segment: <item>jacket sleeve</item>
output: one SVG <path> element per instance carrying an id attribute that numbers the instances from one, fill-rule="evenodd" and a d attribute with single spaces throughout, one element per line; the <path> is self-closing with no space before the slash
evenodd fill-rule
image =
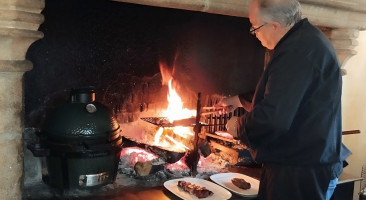
<path id="1" fill-rule="evenodd" d="M 252 103 L 254 92 L 248 92 L 250 93 L 241 94 L 239 95 L 239 99 L 244 109 L 248 112 L 250 112 L 252 109 Z"/>
<path id="2" fill-rule="evenodd" d="M 284 134 L 286 134 L 290 128 L 294 118 L 302 102 L 304 96 L 313 78 L 315 72 L 311 62 L 308 61 L 305 56 L 295 51 L 289 52 L 289 51 L 273 55 L 274 56 L 268 65 L 260 81 L 256 91 L 253 108 L 250 112 L 245 113 L 238 122 L 238 135 L 245 144 L 254 149 L 267 144 Z"/>

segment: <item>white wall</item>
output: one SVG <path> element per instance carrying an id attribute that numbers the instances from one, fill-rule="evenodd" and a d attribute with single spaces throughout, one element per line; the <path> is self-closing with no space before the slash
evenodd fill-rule
<path id="1" fill-rule="evenodd" d="M 346 69 L 347 75 L 343 76 L 343 92 L 342 101 L 343 131 L 352 130 L 360 130 L 362 134 L 346 135 L 343 136 L 343 143 L 352 151 L 352 155 L 347 160 L 349 164 L 344 170 L 344 173 L 351 174 L 355 176 L 361 176 L 362 165 L 366 165 L 366 31 L 361 31 L 358 39 L 359 45 L 354 49 L 357 51 L 357 55 L 353 56 L 346 64 L 344 68 Z M 355 183 L 355 189 L 354 200 L 358 200 L 359 182 Z"/>

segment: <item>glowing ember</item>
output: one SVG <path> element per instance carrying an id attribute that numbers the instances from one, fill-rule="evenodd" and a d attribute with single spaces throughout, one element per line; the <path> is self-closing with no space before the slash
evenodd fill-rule
<path id="1" fill-rule="evenodd" d="M 166 168 L 170 170 L 171 171 L 178 171 L 189 170 L 188 166 L 186 165 L 184 161 L 185 157 L 182 158 L 178 161 L 176 163 L 168 164 L 167 163 Z M 198 163 L 198 167 L 203 167 L 205 164 L 205 158 L 201 156 L 200 155 L 200 159 Z"/>
<path id="2" fill-rule="evenodd" d="M 164 128 L 160 127 L 156 133 L 154 137 L 154 144 L 158 146 L 167 148 L 178 151 L 185 151 L 190 149 L 187 146 L 180 142 L 175 139 L 169 135 L 168 136 L 167 132 L 171 132 L 175 134 L 177 133 L 176 132 L 176 130 L 183 131 L 184 129 L 178 129 L 181 128 L 186 128 L 185 130 L 189 133 L 188 134 L 192 134 L 189 132 L 191 131 L 189 127 L 180 127 L 168 128 Z M 178 134 L 176 135 L 181 135 L 185 136 L 182 138 L 187 138 L 187 134 L 182 134 Z"/>
<path id="3" fill-rule="evenodd" d="M 138 162 L 144 162 L 153 160 L 157 158 L 158 157 L 154 154 L 146 151 L 146 150 L 136 147 L 132 147 L 128 148 L 124 148 L 121 153 L 120 156 L 128 156 L 132 159 L 130 161 L 132 165 L 134 165 Z"/>
<path id="4" fill-rule="evenodd" d="M 186 166 L 186 164 L 181 160 L 178 161 L 178 162 L 171 164 L 167 164 L 166 167 L 168 169 L 171 171 L 181 171 L 190 169 Z"/>

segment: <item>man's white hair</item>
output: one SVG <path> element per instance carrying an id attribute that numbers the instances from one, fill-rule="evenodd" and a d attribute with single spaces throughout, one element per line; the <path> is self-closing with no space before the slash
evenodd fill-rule
<path id="1" fill-rule="evenodd" d="M 283 26 L 291 26 L 301 20 L 301 8 L 300 3 L 296 0 L 258 0 L 259 14 L 263 20 L 267 21 L 276 22 L 280 23 Z"/>

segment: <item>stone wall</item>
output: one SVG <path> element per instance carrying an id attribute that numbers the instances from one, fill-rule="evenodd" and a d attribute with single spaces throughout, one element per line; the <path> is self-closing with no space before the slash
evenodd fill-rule
<path id="1" fill-rule="evenodd" d="M 0 95 L 0 164 L 0 200 L 22 199 L 23 171 L 23 141 L 22 137 L 23 129 L 23 97 L 22 99 L 23 88 L 22 81 L 24 72 L 31 70 L 32 66 L 31 62 L 25 60 L 25 54 L 30 45 L 35 41 L 43 37 L 43 33 L 37 31 L 38 27 L 43 21 L 43 17 L 40 13 L 44 6 L 44 0 L 24 0 L 20 1 L 14 0 L 0 1 Z"/>

